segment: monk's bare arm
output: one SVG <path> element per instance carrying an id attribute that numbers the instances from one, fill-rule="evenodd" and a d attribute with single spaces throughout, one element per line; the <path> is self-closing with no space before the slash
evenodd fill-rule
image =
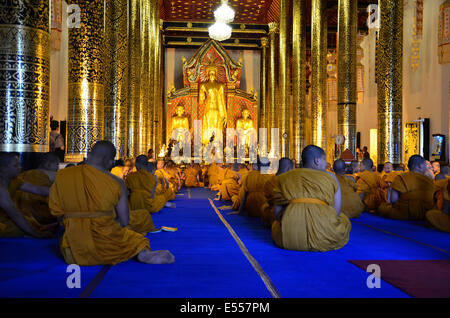
<path id="1" fill-rule="evenodd" d="M 337 185 L 337 190 L 334 197 L 334 207 L 338 216 L 340 215 L 342 206 L 342 196 L 340 184 L 335 175 L 331 173 L 329 173 L 334 179 L 336 181 Z"/>
<path id="2" fill-rule="evenodd" d="M 49 195 L 49 188 L 47 187 L 39 186 L 31 184 L 32 183 L 25 182 L 20 188 L 20 190 L 37 195 L 41 196 L 45 196 L 48 197 Z"/>
<path id="3" fill-rule="evenodd" d="M 285 210 L 287 206 L 287 205 L 284 206 L 276 205 L 274 207 L 274 215 L 275 219 L 280 221 L 282 217 L 283 213 Z"/>
<path id="4" fill-rule="evenodd" d="M 151 197 L 154 198 L 154 196 L 158 183 L 158 178 L 155 176 L 154 175 L 155 181 L 156 181 L 151 193 Z"/>
<path id="5" fill-rule="evenodd" d="M 129 222 L 129 215 L 128 194 L 128 190 L 123 180 L 114 175 L 110 173 L 106 173 L 109 175 L 117 182 L 118 182 L 121 188 L 121 196 L 116 206 L 116 211 L 118 220 L 122 227 L 128 226 Z"/>
<path id="6" fill-rule="evenodd" d="M 388 191 L 387 199 L 388 203 L 393 204 L 394 204 L 398 201 L 399 197 L 399 192 L 391 188 L 389 188 Z"/>
<path id="7" fill-rule="evenodd" d="M 50 235 L 42 235 L 36 232 L 31 226 L 25 218 L 17 209 L 15 205 L 11 199 L 9 193 L 5 190 L 0 188 L 0 208 L 4 210 L 17 226 L 23 231 L 29 235 L 40 238 L 45 237 Z"/>

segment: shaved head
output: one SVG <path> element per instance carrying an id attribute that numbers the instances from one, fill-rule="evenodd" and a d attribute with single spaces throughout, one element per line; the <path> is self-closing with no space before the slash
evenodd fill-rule
<path id="1" fill-rule="evenodd" d="M 152 173 L 154 173 L 154 172 L 156 168 L 155 162 L 148 162 L 147 165 L 147 170 Z"/>
<path id="2" fill-rule="evenodd" d="M 21 170 L 21 168 L 18 155 L 16 153 L 0 152 L 0 174 L 4 179 L 9 180 L 13 179 L 19 175 Z"/>
<path id="3" fill-rule="evenodd" d="M 96 143 L 93 147 L 91 151 L 88 155 L 88 164 L 91 164 L 100 166 L 106 170 L 110 170 L 114 165 L 114 159 L 116 155 L 116 148 L 111 142 L 103 140 Z"/>
<path id="4" fill-rule="evenodd" d="M 366 170 L 371 171 L 373 166 L 373 162 L 372 159 L 368 158 L 361 160 L 361 164 L 362 170 Z"/>
<path id="5" fill-rule="evenodd" d="M 136 169 L 139 170 L 148 168 L 148 157 L 144 155 L 140 155 L 136 158 L 135 163 Z"/>
<path id="6" fill-rule="evenodd" d="M 422 156 L 418 155 L 414 155 L 410 157 L 408 161 L 408 167 L 410 171 L 421 173 L 425 173 L 425 170 L 427 170 L 427 163 L 425 159 Z"/>
<path id="7" fill-rule="evenodd" d="M 326 155 L 323 149 L 317 146 L 313 145 L 307 145 L 303 150 L 301 155 L 302 159 L 303 167 L 313 169 L 325 171 L 326 169 L 327 164 L 326 159 Z"/>
<path id="8" fill-rule="evenodd" d="M 6 152 L 0 152 L 0 167 L 4 167 L 9 165 L 14 159 L 18 158 L 18 154 L 14 153 Z"/>
<path id="9" fill-rule="evenodd" d="M 286 157 L 284 157 L 279 160 L 278 172 L 277 170 L 276 176 L 277 175 L 279 175 L 289 171 L 293 169 L 294 168 L 294 164 L 292 160 Z"/>
<path id="10" fill-rule="evenodd" d="M 40 169 L 48 170 L 53 171 L 57 171 L 59 167 L 58 167 L 60 162 L 59 158 L 53 153 L 45 153 L 42 157 L 41 162 L 39 166 Z"/>
<path id="11" fill-rule="evenodd" d="M 336 174 L 340 175 L 344 175 L 345 174 L 346 164 L 345 166 L 345 161 L 341 159 L 339 159 L 335 161 L 333 165 L 333 170 Z"/>

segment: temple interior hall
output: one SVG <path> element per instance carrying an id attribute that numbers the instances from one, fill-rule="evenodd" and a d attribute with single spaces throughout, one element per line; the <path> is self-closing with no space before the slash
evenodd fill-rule
<path id="1" fill-rule="evenodd" d="M 0 298 L 450 298 L 450 0 L 0 0 Z"/>

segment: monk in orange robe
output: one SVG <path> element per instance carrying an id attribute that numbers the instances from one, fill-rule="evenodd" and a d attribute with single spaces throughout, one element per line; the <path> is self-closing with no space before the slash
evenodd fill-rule
<path id="1" fill-rule="evenodd" d="M 168 251 L 151 251 L 148 239 L 138 233 L 127 228 L 130 218 L 127 196 L 127 192 L 124 182 L 109 172 L 114 162 L 116 150 L 113 144 L 107 141 L 101 141 L 95 144 L 88 156 L 87 164 L 60 170 L 50 190 L 49 204 L 52 214 L 63 219 L 65 231 L 60 243 L 60 250 L 67 264 L 90 265 L 114 265 L 136 257 L 138 261 L 151 264 L 174 263 L 174 256 Z"/>
<path id="2" fill-rule="evenodd" d="M 271 175 L 260 173 L 260 167 L 262 166 L 261 162 L 253 165 L 252 170 L 243 178 L 239 194 L 239 213 L 241 213 L 245 210 L 249 216 L 254 217 L 262 217 L 261 211 L 263 205 L 265 201 L 264 186 L 269 179 Z"/>
<path id="3" fill-rule="evenodd" d="M 249 170 L 245 164 L 240 164 L 240 168 L 238 170 L 238 174 L 240 177 L 240 183 L 249 172 Z"/>
<path id="4" fill-rule="evenodd" d="M 345 162 L 341 159 L 339 159 L 334 162 L 333 166 L 333 170 L 335 173 L 341 189 L 342 195 L 342 213 L 344 214 L 349 218 L 355 218 L 359 217 L 364 210 L 365 207 L 358 194 L 357 189 L 358 188 L 353 178 L 345 175 Z"/>
<path id="5" fill-rule="evenodd" d="M 166 197 L 162 194 L 156 195 L 155 193 L 157 185 L 157 177 L 153 175 L 153 163 L 148 161 L 148 157 L 144 155 L 141 155 L 136 158 L 136 167 L 137 171 L 128 175 L 126 182 L 128 189 L 130 189 L 129 203 L 132 210 L 137 210 L 144 209 L 152 214 L 160 211 L 164 207 L 172 207 L 171 203 L 166 201 Z"/>
<path id="6" fill-rule="evenodd" d="M 233 207 L 235 207 L 239 200 L 239 193 L 240 187 L 238 182 L 239 180 L 239 176 L 236 171 L 233 170 L 231 164 L 227 164 L 222 167 L 223 172 L 221 172 L 221 178 L 218 195 L 214 200 L 219 200 L 221 199 L 227 201 L 233 201 Z"/>
<path id="7" fill-rule="evenodd" d="M 17 179 L 12 181 L 10 194 L 19 211 L 27 217 L 32 217 L 40 224 L 55 224 L 55 230 L 57 230 L 57 220 L 50 212 L 48 205 L 48 195 L 44 196 L 40 196 L 29 192 L 20 190 L 12 190 L 18 187 L 14 187 L 15 181 L 28 183 L 37 186 L 49 189 L 56 177 L 56 173 L 59 167 L 59 158 L 53 153 L 47 153 L 42 156 L 38 169 L 29 170 L 21 173 Z"/>
<path id="8" fill-rule="evenodd" d="M 265 200 L 261 207 L 261 220 L 265 226 L 271 226 L 274 220 L 275 220 L 274 215 L 274 207 L 273 200 L 274 190 L 278 183 L 278 176 L 283 174 L 294 169 L 295 165 L 294 161 L 285 157 L 280 159 L 278 165 L 278 169 L 275 175 L 270 175 L 264 185 L 264 194 Z"/>
<path id="9" fill-rule="evenodd" d="M 293 170 L 278 176 L 278 184 L 274 190 L 275 220 L 272 225 L 272 237 L 276 245 L 285 249 L 301 251 L 327 251 L 339 249 L 348 242 L 351 224 L 347 216 L 341 213 L 341 192 L 338 180 L 334 174 L 326 172 L 326 155 L 323 149 L 312 145 L 305 147 L 302 153 L 303 168 Z"/>
<path id="10" fill-rule="evenodd" d="M 163 172 L 166 178 L 172 186 L 173 191 L 176 193 L 180 190 L 182 185 L 181 182 L 181 178 L 178 170 L 173 161 L 169 161 L 163 168 Z"/>
<path id="11" fill-rule="evenodd" d="M 394 171 L 392 162 L 386 162 L 384 165 L 383 170 L 380 175 L 381 182 L 380 183 L 383 194 L 384 201 L 387 202 L 387 193 L 389 188 L 396 176 L 404 172 L 402 171 Z"/>
<path id="12" fill-rule="evenodd" d="M 191 164 L 185 169 L 184 173 L 186 177 L 185 182 L 185 186 L 188 187 L 203 187 L 204 185 L 201 181 L 200 183 L 201 170 L 198 164 Z"/>
<path id="13" fill-rule="evenodd" d="M 433 198 L 435 188 L 433 180 L 424 175 L 428 169 L 424 158 L 418 155 L 414 155 L 409 158 L 408 164 L 409 172 L 402 173 L 395 178 L 388 191 L 387 203 L 381 204 L 377 212 L 382 216 L 395 219 L 412 220 L 423 220 L 427 211 L 433 208 Z"/>
<path id="14" fill-rule="evenodd" d="M 176 195 L 176 193 L 173 189 L 173 185 L 168 181 L 166 177 L 167 173 L 166 174 L 164 168 L 165 164 L 164 161 L 158 161 L 157 164 L 157 169 L 154 174 L 157 178 L 158 182 L 157 187 L 154 194 L 158 195 L 163 194 L 165 197 L 167 202 L 175 199 Z"/>
<path id="15" fill-rule="evenodd" d="M 358 194 L 363 202 L 365 206 L 365 210 L 369 212 L 375 212 L 380 204 L 384 202 L 384 198 L 381 186 L 381 180 L 379 174 L 372 172 L 373 162 L 370 158 L 366 158 L 361 161 L 361 171 L 358 175 L 357 185 L 358 187 Z"/>
<path id="16" fill-rule="evenodd" d="M 27 235 L 38 238 L 50 238 L 57 229 L 57 224 L 42 225 L 33 217 L 32 212 L 28 215 L 23 214 L 18 208 L 12 198 L 10 193 L 17 193 L 19 190 L 25 192 L 39 196 L 47 197 L 49 193 L 49 188 L 25 182 L 23 178 L 18 177 L 21 169 L 18 158 L 15 154 L 2 152 L 0 155 L 0 185 L 0 237 L 20 237 Z"/>
<path id="17" fill-rule="evenodd" d="M 112 174 L 120 178 L 121 179 L 125 180 L 128 174 L 132 172 L 133 172 L 134 167 L 133 162 L 131 159 L 126 159 L 123 166 L 119 165 L 118 165 L 113 168 L 112 167 L 111 174 Z"/>
<path id="18" fill-rule="evenodd" d="M 208 183 L 208 187 L 211 188 L 219 184 L 219 177 L 220 167 L 215 163 L 217 162 L 213 162 L 208 168 L 207 173 Z"/>
<path id="19" fill-rule="evenodd" d="M 439 180 L 437 200 L 435 207 L 431 210 L 427 211 L 425 217 L 428 223 L 433 227 L 438 230 L 445 232 L 450 233 L 450 178 L 444 178 L 446 179 Z"/>

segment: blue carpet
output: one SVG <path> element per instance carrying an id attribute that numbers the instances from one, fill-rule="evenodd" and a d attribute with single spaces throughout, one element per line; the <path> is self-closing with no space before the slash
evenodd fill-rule
<path id="1" fill-rule="evenodd" d="M 90 295 L 94 297 L 272 297 L 264 283 L 242 252 L 207 200 L 216 194 L 206 189 L 183 189 L 176 199 L 177 209 L 164 209 L 153 216 L 156 226 L 178 227 L 177 233 L 165 232 L 149 234 L 152 249 L 168 249 L 176 256 L 176 263 L 168 265 L 148 265 L 132 260 L 111 267 Z M 352 223 L 349 243 L 342 249 L 325 253 L 288 251 L 276 247 L 272 242 L 269 229 L 263 227 L 259 219 L 238 215 L 228 215 L 226 211 L 221 211 L 222 215 L 228 221 L 250 252 L 270 278 L 283 297 L 410 297 L 383 280 L 380 289 L 368 289 L 365 284 L 369 274 L 348 262 L 350 260 L 424 260 L 449 259 L 449 254 L 434 248 L 410 240 L 420 241 L 445 250 L 449 249 L 449 235 L 426 228 L 422 223 L 389 220 L 365 214 Z M 79 297 L 103 267 L 81 267 L 81 289 L 67 289 L 66 284 L 66 265 L 60 256 L 57 239 L 43 240 L 22 238 L 18 239 L 0 239 L 0 297 Z M 230 204 L 227 202 L 213 201 L 217 206 Z M 378 229 L 401 235 L 401 237 L 389 234 Z M 368 227 L 363 224 L 371 225 L 377 229 Z"/>

